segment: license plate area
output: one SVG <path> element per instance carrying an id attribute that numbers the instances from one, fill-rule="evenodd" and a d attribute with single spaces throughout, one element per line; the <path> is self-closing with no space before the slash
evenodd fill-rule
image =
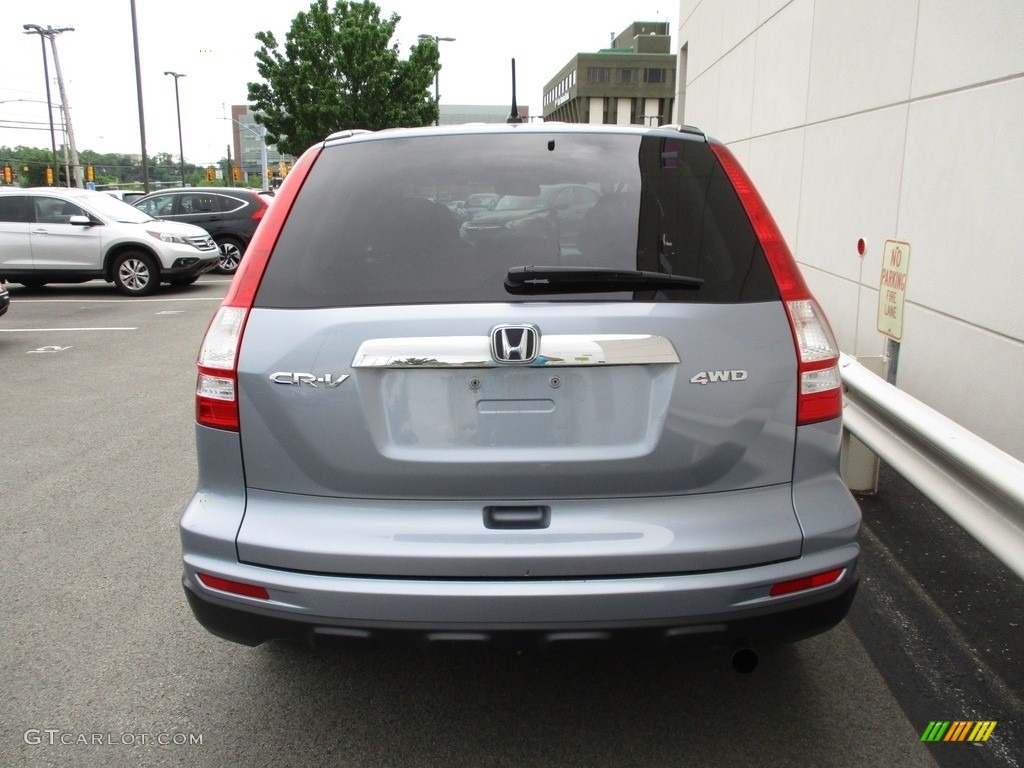
<path id="1" fill-rule="evenodd" d="M 647 365 L 560 369 L 497 367 L 489 369 L 389 369 L 359 372 L 361 392 L 366 394 L 375 437 L 382 446 L 420 451 L 433 449 L 472 448 L 483 450 L 530 449 L 541 451 L 561 447 L 586 448 L 637 445 L 651 438 L 652 427 L 659 421 L 654 405 L 667 406 L 668 397 L 655 398 L 654 392 L 670 387 L 670 366 Z"/>

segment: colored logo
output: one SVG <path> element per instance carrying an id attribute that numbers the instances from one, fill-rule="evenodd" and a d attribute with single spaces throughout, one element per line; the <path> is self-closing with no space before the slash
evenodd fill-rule
<path id="1" fill-rule="evenodd" d="M 920 741 L 929 742 L 937 742 L 941 741 L 954 742 L 983 742 L 988 740 L 997 725 L 997 721 L 930 721 L 923 734 Z"/>

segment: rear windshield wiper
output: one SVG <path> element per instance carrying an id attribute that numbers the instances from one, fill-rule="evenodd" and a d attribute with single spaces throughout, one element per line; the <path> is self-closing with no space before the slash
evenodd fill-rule
<path id="1" fill-rule="evenodd" d="M 515 294 L 579 293 L 654 290 L 691 290 L 700 288 L 704 281 L 699 278 L 646 271 L 619 270 L 611 268 L 547 266 L 517 266 L 509 269 L 504 280 L 506 291 Z"/>

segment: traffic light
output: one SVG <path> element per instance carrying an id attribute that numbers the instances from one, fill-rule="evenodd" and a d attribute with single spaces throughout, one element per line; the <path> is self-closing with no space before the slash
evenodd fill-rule
<path id="1" fill-rule="evenodd" d="M 13 183 L 13 176 L 14 178 L 13 170 L 10 165 L 5 165 L 3 168 L 3 179 L 6 184 L 10 184 Z"/>
<path id="2" fill-rule="evenodd" d="M 274 169 L 268 166 L 266 170 L 267 172 L 267 176 L 268 180 L 273 180 L 274 178 Z"/>
<path id="3" fill-rule="evenodd" d="M 213 182 L 215 179 L 215 168 L 209 167 L 206 171 L 206 178 L 208 182 Z"/>
<path id="4" fill-rule="evenodd" d="M 86 181 L 91 182 L 95 181 L 94 167 L 91 163 L 86 166 Z"/>
<path id="5" fill-rule="evenodd" d="M 54 181 L 54 177 L 52 168 L 48 166 L 45 170 L 45 177 L 47 185 L 53 186 Z"/>
<path id="6" fill-rule="evenodd" d="M 241 169 L 238 167 L 232 167 L 232 177 L 233 181 L 237 182 L 241 180 Z"/>

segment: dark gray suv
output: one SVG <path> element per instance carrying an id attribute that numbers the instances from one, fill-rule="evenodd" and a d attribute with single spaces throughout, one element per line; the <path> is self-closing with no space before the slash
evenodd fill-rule
<path id="1" fill-rule="evenodd" d="M 196 402 L 199 482 L 181 520 L 185 592 L 198 621 L 217 635 L 250 645 L 281 637 L 315 642 L 415 638 L 418 642 L 550 646 L 564 641 L 753 644 L 807 637 L 842 620 L 856 591 L 860 513 L 838 474 L 842 400 L 836 341 L 763 202 L 728 148 L 693 129 L 546 124 L 339 133 L 308 151 L 286 179 L 200 348 Z M 587 206 L 533 206 L 528 215 L 494 218 L 491 237 L 466 227 L 446 204 L 485 191 L 503 198 L 541 198 L 551 189 L 586 189 Z"/>
<path id="2" fill-rule="evenodd" d="M 221 255 L 215 271 L 224 274 L 234 274 L 253 235 L 268 206 L 268 199 L 251 188 L 214 188 L 202 187 L 163 190 L 151 193 L 132 202 L 133 206 L 156 218 L 193 224 L 207 231 L 216 243 Z"/>

